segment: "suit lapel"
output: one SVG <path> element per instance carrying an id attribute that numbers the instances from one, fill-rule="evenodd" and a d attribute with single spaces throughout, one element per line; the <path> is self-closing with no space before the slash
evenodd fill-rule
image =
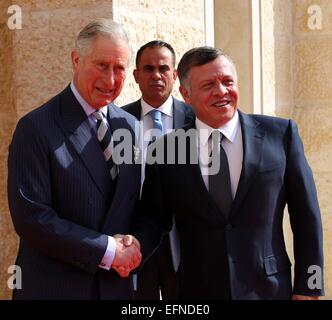
<path id="1" fill-rule="evenodd" d="M 137 141 L 132 141 L 129 148 L 132 148 L 132 154 L 131 163 L 127 164 L 128 163 L 117 164 L 118 168 L 118 174 L 116 183 L 116 187 L 112 202 L 107 214 L 106 219 L 103 226 L 103 231 L 107 230 L 110 234 L 117 233 L 124 227 L 120 225 L 123 223 L 123 212 L 119 209 L 124 198 L 124 193 L 128 192 L 128 185 L 129 181 L 133 181 L 135 183 L 139 183 L 140 178 L 136 176 L 140 174 L 140 170 L 137 169 L 138 164 L 134 164 L 134 160 L 133 143 L 137 145 Z M 110 104 L 108 108 L 108 121 L 113 134 L 117 129 L 125 130 L 130 130 L 131 126 L 126 118 L 119 112 L 119 108 L 113 104 Z M 134 140 L 134 135 L 132 131 L 130 131 L 130 135 Z M 119 141 L 114 141 L 114 146 L 121 142 Z"/>
<path id="2" fill-rule="evenodd" d="M 107 173 L 108 171 L 107 166 L 96 135 L 90 125 L 86 114 L 68 86 L 60 95 L 60 118 L 58 123 L 63 129 L 69 140 L 89 172 L 92 179 L 96 184 L 102 194 L 106 197 L 108 196 L 108 191 L 110 188 L 111 183 Z"/>
<path id="3" fill-rule="evenodd" d="M 262 153 L 262 148 L 264 140 L 265 132 L 264 130 L 259 128 L 259 122 L 247 115 L 243 114 L 239 112 L 242 133 L 243 147 L 243 164 L 240 178 L 237 190 L 233 204 L 231 214 L 231 216 L 235 215 L 245 197 L 248 190 L 254 179 L 254 177 L 259 167 L 260 162 Z"/>
<path id="4" fill-rule="evenodd" d="M 142 107 L 141 106 L 141 100 L 138 100 L 132 104 L 130 108 L 130 113 L 134 116 L 139 120 L 140 120 L 141 116 Z"/>
<path id="5" fill-rule="evenodd" d="M 174 129 L 178 129 L 182 127 L 185 123 L 185 117 L 186 119 L 185 113 L 185 109 L 181 107 L 181 102 L 176 99 L 173 96 L 173 127 Z"/>

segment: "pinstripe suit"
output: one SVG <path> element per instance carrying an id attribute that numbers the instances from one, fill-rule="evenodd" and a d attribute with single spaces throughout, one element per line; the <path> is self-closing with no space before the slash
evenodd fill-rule
<path id="1" fill-rule="evenodd" d="M 99 143 L 84 111 L 68 86 L 65 90 L 41 107 L 24 116 L 17 125 L 9 151 L 8 168 L 8 193 L 10 210 L 16 231 L 20 237 L 20 244 L 16 264 L 22 268 L 22 289 L 14 291 L 14 299 L 132 299 L 132 281 L 130 277 L 122 279 L 114 270 L 106 271 L 98 268 L 107 246 L 107 235 L 128 232 L 140 189 L 140 166 L 134 165 L 120 164 L 116 187 L 112 183 Z M 134 117 L 113 105 L 108 106 L 108 121 L 112 130 L 126 127 L 134 138 Z"/>

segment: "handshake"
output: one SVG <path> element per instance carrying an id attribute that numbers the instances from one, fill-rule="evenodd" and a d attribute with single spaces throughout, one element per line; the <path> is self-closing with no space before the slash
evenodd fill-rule
<path id="1" fill-rule="evenodd" d="M 115 240 L 116 244 L 116 249 L 114 259 L 112 264 L 112 268 L 122 277 L 127 277 L 132 270 L 137 268 L 140 264 L 142 259 L 142 255 L 140 251 L 141 247 L 139 242 L 134 236 L 130 235 L 124 235 L 118 234 L 113 236 Z"/>

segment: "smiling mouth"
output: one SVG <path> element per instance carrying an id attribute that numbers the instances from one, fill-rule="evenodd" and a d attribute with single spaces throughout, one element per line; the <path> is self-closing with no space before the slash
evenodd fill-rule
<path id="1" fill-rule="evenodd" d="M 113 92 L 113 90 L 103 89 L 96 87 L 97 90 L 103 94 L 107 95 L 111 95 Z"/>
<path id="2" fill-rule="evenodd" d="M 224 107 L 229 104 L 230 104 L 231 101 L 229 100 L 225 100 L 227 101 L 219 101 L 211 105 L 214 107 L 219 108 L 220 108 Z"/>

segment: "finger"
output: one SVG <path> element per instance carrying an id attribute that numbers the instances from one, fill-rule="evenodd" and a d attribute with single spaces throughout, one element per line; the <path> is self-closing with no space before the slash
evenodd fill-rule
<path id="1" fill-rule="evenodd" d="M 131 245 L 133 242 L 133 237 L 130 235 L 125 235 L 123 239 L 123 242 L 125 246 L 131 246 Z"/>
<path id="2" fill-rule="evenodd" d="M 136 252 L 138 253 L 133 256 L 133 260 L 134 268 L 136 268 L 140 265 L 142 257 L 141 253 L 140 252 Z"/>
<path id="3" fill-rule="evenodd" d="M 129 276 L 130 272 L 131 271 L 127 272 L 123 272 L 119 273 L 120 276 L 124 278 Z"/>
<path id="4" fill-rule="evenodd" d="M 130 270 L 128 269 L 123 268 L 119 267 L 114 267 L 113 269 L 122 277 L 126 277 L 130 274 Z"/>
<path id="5" fill-rule="evenodd" d="M 139 242 L 135 237 L 131 235 L 132 239 L 132 243 L 140 250 L 141 250 L 141 247 Z"/>
<path id="6" fill-rule="evenodd" d="M 122 238 L 125 236 L 122 234 L 117 234 L 112 237 L 114 238 Z"/>

